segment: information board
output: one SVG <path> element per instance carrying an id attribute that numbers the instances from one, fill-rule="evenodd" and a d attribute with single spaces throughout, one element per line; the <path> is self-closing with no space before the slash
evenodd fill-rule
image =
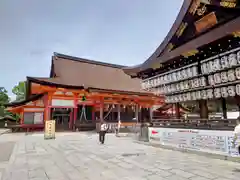
<path id="1" fill-rule="evenodd" d="M 198 130 L 190 129 L 184 129 L 162 128 L 149 128 L 149 141 L 153 143 L 159 143 L 162 145 L 170 146 L 180 148 L 199 151 L 204 152 L 228 156 L 238 156 L 240 157 L 239 153 L 237 149 L 238 145 L 240 145 L 240 137 L 239 137 L 235 147 L 232 146 L 233 132 L 231 131 Z"/>
<path id="2" fill-rule="evenodd" d="M 49 120 L 45 121 L 45 128 L 44 139 L 55 139 L 55 120 Z"/>

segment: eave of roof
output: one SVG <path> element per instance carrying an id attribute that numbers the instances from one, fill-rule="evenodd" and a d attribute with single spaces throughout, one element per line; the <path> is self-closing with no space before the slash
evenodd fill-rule
<path id="1" fill-rule="evenodd" d="M 238 17 L 220 26 L 215 28 L 212 30 L 188 42 L 168 53 L 166 53 L 159 57 L 151 60 L 152 61 L 147 61 L 141 65 L 133 67 L 124 68 L 124 72 L 127 74 L 132 75 L 130 74 L 136 73 L 149 69 L 150 64 L 157 63 L 155 62 L 163 63 L 176 57 L 181 56 L 181 54 L 185 53 L 190 50 L 196 49 L 210 43 L 222 38 L 240 29 L 240 17 Z"/>
<path id="2" fill-rule="evenodd" d="M 4 106 L 9 107 L 14 107 L 24 105 L 28 103 L 28 102 L 35 101 L 43 97 L 44 94 L 36 94 L 38 95 L 33 95 L 27 99 L 19 101 L 15 101 L 7 104 L 4 104 Z"/>
<path id="3" fill-rule="evenodd" d="M 141 92 L 125 91 L 113 90 L 107 89 L 103 89 L 87 86 L 88 85 L 77 86 L 62 84 L 54 81 L 55 78 L 43 78 L 27 77 L 27 79 L 30 83 L 31 82 L 48 86 L 63 88 L 70 89 L 84 89 L 89 92 L 97 92 L 110 93 L 114 93 L 130 95 L 150 96 L 154 96 L 154 94 L 153 93 L 145 92 Z"/>

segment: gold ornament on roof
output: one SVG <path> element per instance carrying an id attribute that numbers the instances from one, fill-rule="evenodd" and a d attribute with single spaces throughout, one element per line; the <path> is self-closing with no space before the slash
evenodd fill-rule
<path id="1" fill-rule="evenodd" d="M 200 0 L 194 0 L 190 8 L 189 9 L 189 13 L 193 15 L 194 15 L 198 8 L 200 4 Z"/>
<path id="2" fill-rule="evenodd" d="M 151 68 L 153 69 L 157 69 L 163 67 L 163 65 L 161 64 L 162 63 L 156 62 L 152 64 Z"/>
<path id="3" fill-rule="evenodd" d="M 175 46 L 171 43 L 169 43 L 167 47 L 167 50 L 170 52 L 174 47 Z"/>
<path id="4" fill-rule="evenodd" d="M 203 5 L 197 9 L 197 15 L 200 16 L 204 15 L 204 13 L 205 13 L 207 9 L 205 4 Z"/>
<path id="5" fill-rule="evenodd" d="M 194 55 L 198 53 L 199 52 L 196 48 L 195 50 L 192 50 L 182 54 L 182 56 L 187 57 L 193 56 Z"/>
<path id="6" fill-rule="evenodd" d="M 236 0 L 223 0 L 220 2 L 220 6 L 228 8 L 235 8 L 237 3 L 236 4 Z"/>
<path id="7" fill-rule="evenodd" d="M 188 24 L 185 22 L 186 23 L 182 22 L 176 33 L 176 35 L 178 38 L 182 35 Z"/>

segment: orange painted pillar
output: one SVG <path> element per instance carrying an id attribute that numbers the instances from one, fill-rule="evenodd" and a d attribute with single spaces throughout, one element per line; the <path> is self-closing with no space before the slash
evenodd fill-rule
<path id="1" fill-rule="evenodd" d="M 50 120 L 51 116 L 50 118 L 51 109 L 51 105 L 52 97 L 50 93 L 46 94 L 45 93 L 44 100 L 44 107 L 45 105 L 44 114 L 44 123 L 46 120 Z"/>

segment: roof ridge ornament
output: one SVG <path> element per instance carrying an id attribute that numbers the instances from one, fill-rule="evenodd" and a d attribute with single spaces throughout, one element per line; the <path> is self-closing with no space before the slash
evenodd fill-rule
<path id="1" fill-rule="evenodd" d="M 197 49 L 193 49 L 195 50 L 191 50 L 182 54 L 182 56 L 186 57 L 184 58 L 188 57 L 193 56 L 199 52 Z"/>

